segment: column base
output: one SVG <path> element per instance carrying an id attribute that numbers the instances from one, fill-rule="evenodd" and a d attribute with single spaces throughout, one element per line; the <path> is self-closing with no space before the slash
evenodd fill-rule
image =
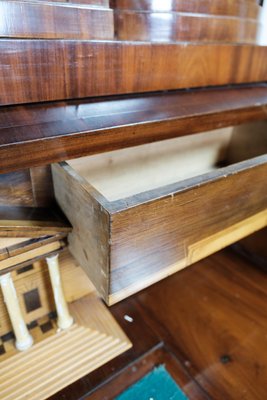
<path id="1" fill-rule="evenodd" d="M 31 335 L 29 335 L 27 339 L 23 341 L 16 341 L 15 344 L 16 348 L 20 351 L 25 351 L 29 349 L 33 344 L 33 339 Z"/>
<path id="2" fill-rule="evenodd" d="M 70 328 L 73 324 L 74 323 L 74 319 L 71 317 L 62 321 L 63 320 L 58 319 L 57 324 L 60 329 L 63 330 Z"/>

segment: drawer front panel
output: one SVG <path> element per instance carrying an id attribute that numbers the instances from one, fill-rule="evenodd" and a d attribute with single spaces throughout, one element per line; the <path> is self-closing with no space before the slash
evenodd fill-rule
<path id="1" fill-rule="evenodd" d="M 71 168 L 66 164 L 53 166 L 53 172 L 56 198 L 73 225 L 73 231 L 70 237 L 70 248 L 73 254 L 86 271 L 107 303 L 112 304 L 187 266 L 267 225 L 267 192 L 266 188 L 267 170 L 267 156 L 262 156 L 173 185 L 167 186 L 126 199 L 109 202 Z"/>

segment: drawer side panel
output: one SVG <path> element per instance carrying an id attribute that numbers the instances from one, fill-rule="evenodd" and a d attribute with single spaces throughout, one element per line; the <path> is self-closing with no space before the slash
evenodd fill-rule
<path id="1" fill-rule="evenodd" d="M 224 177 L 190 189 L 186 191 L 172 194 L 148 203 L 142 204 L 124 211 L 114 214 L 112 224 L 111 271 L 111 281 L 109 303 L 114 303 L 145 287 L 226 246 L 267 225 L 267 192 L 266 188 L 267 172 L 267 164 L 266 163 Z"/>

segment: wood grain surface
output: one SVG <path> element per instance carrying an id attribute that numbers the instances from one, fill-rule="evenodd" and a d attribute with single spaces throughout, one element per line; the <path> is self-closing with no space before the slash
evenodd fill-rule
<path id="1" fill-rule="evenodd" d="M 192 90 L 139 96 L 92 99 L 30 105 L 21 105 L 0 108 L 0 172 L 3 173 L 24 168 L 117 149 L 162 140 L 226 126 L 236 125 L 249 121 L 266 120 L 267 88 L 265 84 L 227 88 L 197 89 Z M 28 173 L 24 171 L 15 175 L 2 175 L 0 181 L 1 192 L 0 200 L 3 204 L 12 189 L 14 198 L 11 202 L 24 202 L 25 206 L 31 201 L 31 197 Z M 46 205 L 44 196 L 48 197 L 47 205 L 52 197 L 48 169 L 31 170 L 31 179 L 38 173 L 43 178 L 35 193 L 39 200 L 43 197 L 40 205 Z M 27 187 L 23 188 L 24 180 Z"/>
<path id="2" fill-rule="evenodd" d="M 43 166 L 19 171 L 19 172 L 0 174 L 0 206 L 4 206 L 8 205 L 11 206 L 46 207 L 51 205 L 54 200 L 52 183 L 51 170 L 49 166 Z"/>
<path id="3" fill-rule="evenodd" d="M 67 3 L 61 3 L 55 2 L 54 4 L 48 1 L 35 2 L 15 1 L 0 1 L 0 8 L 1 21 L 0 28 L 0 37 L 43 39 L 92 39 L 105 40 L 114 38 L 114 30 L 113 11 L 107 8 L 96 8 L 85 5 L 82 7 Z"/>
<path id="4" fill-rule="evenodd" d="M 101 294 L 110 305 L 210 254 L 207 250 L 216 251 L 267 225 L 266 213 L 267 203 L 265 184 L 267 169 L 267 156 L 263 155 L 258 157 L 172 184 L 114 201 L 109 201 L 93 187 L 90 183 L 67 164 L 54 165 L 52 169 L 56 199 L 74 227 L 70 240 L 70 250 L 84 268 Z M 97 241 L 102 245 L 95 249 Z M 87 251 L 89 244 L 93 251 Z"/>
<path id="5" fill-rule="evenodd" d="M 256 1 L 236 0 L 237 1 L 227 0 L 222 1 L 220 0 L 201 0 L 197 1 L 193 0 L 182 0 L 160 1 L 159 2 L 152 0 L 111 0 L 110 2 L 112 7 L 119 9 L 136 10 L 143 10 L 161 12 L 169 12 L 171 11 L 193 13 L 200 13 L 213 15 L 224 15 L 239 16 L 251 18 L 255 18 L 258 15 L 260 8 Z"/>
<path id="6" fill-rule="evenodd" d="M 173 44 L 167 44 L 132 42 L 106 41 L 32 40 L 19 40 L 3 39 L 0 43 L 1 60 L 0 65 L 0 104 L 26 103 L 97 96 L 177 89 L 205 86 L 234 84 L 267 81 L 267 47 L 250 45 L 212 44 L 191 44 L 187 43 Z M 7 75 L 13 79 L 6 79 Z M 90 70 L 90 79 L 87 78 Z M 29 75 L 31 79 L 29 85 Z"/>
<path id="7" fill-rule="evenodd" d="M 126 40 L 160 42 L 176 42 L 180 41 L 197 42 L 249 43 L 257 43 L 257 33 L 259 26 L 256 20 L 238 17 L 218 16 L 207 14 L 188 13 L 166 12 L 130 11 L 127 10 L 123 11 L 114 11 L 115 23 L 115 31 L 117 40 Z"/>

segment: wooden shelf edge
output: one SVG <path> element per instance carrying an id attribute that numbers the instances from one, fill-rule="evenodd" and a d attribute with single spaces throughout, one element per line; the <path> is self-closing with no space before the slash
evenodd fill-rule
<path id="1" fill-rule="evenodd" d="M 54 102 L 31 105 L 20 105 L 0 108 L 0 173 L 5 173 L 26 168 L 48 164 L 86 155 L 99 153 L 124 148 L 229 126 L 242 124 L 247 122 L 267 119 L 267 84 L 262 84 L 175 91 L 170 92 L 130 96 L 118 96 L 114 98 L 87 99 L 61 102 Z M 29 157 L 24 156 L 29 153 Z"/>

